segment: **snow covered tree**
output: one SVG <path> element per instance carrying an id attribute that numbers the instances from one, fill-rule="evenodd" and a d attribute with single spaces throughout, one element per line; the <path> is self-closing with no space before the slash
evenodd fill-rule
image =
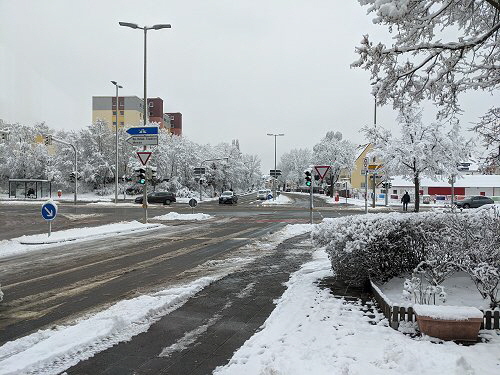
<path id="1" fill-rule="evenodd" d="M 440 116 L 445 116 L 456 112 L 459 108 L 457 103 L 459 94 L 472 89 L 493 92 L 500 86 L 500 0 L 358 0 L 362 6 L 368 5 L 367 12 L 374 15 L 373 23 L 387 26 L 392 36 L 392 46 L 387 46 L 382 43 L 373 43 L 366 34 L 356 50 L 360 58 L 350 66 L 369 70 L 374 84 L 373 91 L 379 104 L 384 104 L 391 100 L 395 107 L 401 108 L 411 102 L 429 99 L 441 106 Z"/>
<path id="2" fill-rule="evenodd" d="M 282 172 L 282 177 L 286 183 L 298 186 L 302 186 L 304 183 L 304 170 L 310 166 L 312 162 L 312 155 L 311 150 L 307 149 L 293 149 L 288 152 L 283 154 L 280 161 L 279 167 Z"/>
<path id="3" fill-rule="evenodd" d="M 347 140 L 343 140 L 340 132 L 329 131 L 320 142 L 313 147 L 313 162 L 317 165 L 326 165 L 331 166 L 331 174 L 330 183 L 331 185 L 330 194 L 333 198 L 333 187 L 340 175 L 341 170 L 347 170 L 350 174 L 354 166 L 356 151 L 356 146 L 351 142 Z"/>
<path id="4" fill-rule="evenodd" d="M 364 127 L 362 130 L 375 149 L 369 155 L 381 158 L 384 164 L 383 170 L 390 175 L 400 175 L 411 178 L 414 185 L 415 212 L 419 212 L 419 201 L 420 179 L 425 176 L 435 180 L 439 175 L 447 177 L 458 173 L 458 162 L 468 159 L 473 143 L 460 135 L 460 128 L 457 122 L 449 131 L 445 129 L 444 125 L 438 124 L 423 125 L 421 117 L 421 112 L 417 112 L 413 107 L 401 112 L 398 118 L 401 128 L 401 136 L 397 138 L 393 137 L 391 132 L 379 126 L 374 125 Z"/>
<path id="5" fill-rule="evenodd" d="M 500 108 L 492 108 L 487 112 L 473 128 L 483 139 L 483 144 L 489 152 L 488 153 L 485 159 L 491 170 L 494 170 L 500 167 Z"/>

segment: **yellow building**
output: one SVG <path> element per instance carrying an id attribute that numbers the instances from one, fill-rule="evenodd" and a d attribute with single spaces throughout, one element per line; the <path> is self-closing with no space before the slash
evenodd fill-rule
<path id="1" fill-rule="evenodd" d="M 365 161 L 367 157 L 368 167 L 372 167 L 376 166 L 376 168 L 381 167 L 382 162 L 374 157 L 368 158 L 368 154 L 373 150 L 373 146 L 370 143 L 368 144 L 358 146 L 358 152 L 353 171 L 351 175 L 351 185 L 353 189 L 361 190 L 365 190 L 365 176 L 363 173 Z M 369 180 L 369 188 L 371 189 L 373 186 Z M 377 184 L 382 181 L 377 180 Z"/>
<path id="2" fill-rule="evenodd" d="M 143 123 L 143 100 L 136 96 L 131 96 L 121 97 L 120 95 L 118 102 L 118 127 L 129 127 L 138 126 Z M 99 121 L 106 121 L 113 130 L 116 123 L 116 97 L 106 96 L 92 96 L 92 123 L 95 123 Z"/>

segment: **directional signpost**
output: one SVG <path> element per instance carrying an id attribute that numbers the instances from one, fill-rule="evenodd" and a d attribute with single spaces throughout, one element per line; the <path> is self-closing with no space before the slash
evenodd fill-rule
<path id="1" fill-rule="evenodd" d="M 146 152 L 148 146 L 154 146 L 158 145 L 158 127 L 154 126 L 146 126 L 142 127 L 133 127 L 126 130 L 127 133 L 131 135 L 126 141 L 128 143 L 134 146 L 143 146 L 143 152 L 136 152 L 142 165 L 146 166 L 151 156 L 152 152 Z M 147 195 L 148 180 L 146 177 L 143 189 L 143 197 L 144 219 L 144 223 L 147 223 L 148 218 L 147 215 L 147 206 L 148 208 Z M 151 170 L 150 175 L 152 176 Z"/>
<path id="2" fill-rule="evenodd" d="M 41 212 L 43 219 L 45 219 L 49 224 L 49 228 L 48 235 L 50 238 L 51 232 L 51 221 L 54 220 L 57 214 L 57 205 L 52 201 L 48 201 L 42 205 Z"/>
<path id="3" fill-rule="evenodd" d="M 158 145 L 158 127 L 135 127 L 129 128 L 126 132 L 132 136 L 128 138 L 127 137 L 126 142 L 134 146 L 145 146 Z"/>
<path id="4" fill-rule="evenodd" d="M 145 146 L 158 145 L 158 135 L 146 136 L 138 135 L 140 136 L 132 136 L 126 139 L 126 142 L 134 146 Z"/>
<path id="5" fill-rule="evenodd" d="M 280 170 L 270 170 L 270 176 L 276 178 L 282 175 L 282 171 Z"/>
<path id="6" fill-rule="evenodd" d="M 131 135 L 157 135 L 158 133 L 158 127 L 134 127 L 126 130 L 127 133 Z"/>

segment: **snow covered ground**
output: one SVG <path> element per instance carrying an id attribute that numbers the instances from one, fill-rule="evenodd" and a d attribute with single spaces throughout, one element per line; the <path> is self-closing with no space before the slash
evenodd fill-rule
<path id="1" fill-rule="evenodd" d="M 284 294 L 276 303 L 276 307 L 259 331 L 235 352 L 229 364 L 214 370 L 216 375 L 244 375 L 248 374 L 279 375 L 309 374 L 380 375 L 392 374 L 419 375 L 496 375 L 500 373 L 500 331 L 481 331 L 484 342 L 469 346 L 458 345 L 452 342 L 438 342 L 427 337 L 411 337 L 389 327 L 383 315 L 376 312 L 365 312 L 372 304 L 364 306 L 359 302 L 336 298 L 329 291 L 318 286 L 317 281 L 332 274 L 331 265 L 326 253 L 321 249 L 315 252 L 313 260 L 305 264 L 291 276 Z M 41 331 L 0 346 L 0 375 L 27 373 L 43 375 L 55 374 L 94 354 L 144 331 L 157 320 L 180 306 L 198 291 L 223 276 L 245 265 L 253 259 L 254 255 L 237 257 L 221 262 L 207 262 L 207 273 L 205 277 L 151 294 L 120 302 L 101 312 L 81 318 L 72 324 Z M 288 238 L 312 230 L 312 224 L 290 225 L 253 245 L 258 247 L 261 254 Z"/>
<path id="2" fill-rule="evenodd" d="M 233 356 L 228 365 L 216 369 L 215 375 L 255 374 L 278 375 L 301 375 L 305 374 L 324 375 L 338 374 L 347 375 L 385 375 L 389 374 L 422 375 L 496 375 L 500 373 L 500 331 L 482 331 L 481 335 L 487 342 L 469 346 L 458 345 L 452 342 L 437 343 L 428 337 L 412 338 L 388 327 L 386 319 L 380 314 L 375 313 L 375 318 L 368 317 L 361 304 L 334 297 L 328 290 L 319 288 L 316 281 L 332 274 L 327 254 L 323 250 L 318 250 L 313 261 L 306 264 L 290 278 L 286 291 L 278 301 L 275 309 L 263 325 L 262 330 L 249 339 Z"/>
<path id="3" fill-rule="evenodd" d="M 166 226 L 159 224 L 145 224 L 135 221 L 130 222 L 125 222 L 110 224 L 88 228 L 89 227 L 77 228 L 52 232 L 50 238 L 47 234 L 41 234 L 26 236 L 0 241 L 0 258 L 34 251 L 39 251 L 63 242 L 70 241 L 83 241 L 98 238 L 104 236 L 108 237 L 111 235 L 119 235 L 132 232 L 138 232 L 158 229 Z"/>
<path id="4" fill-rule="evenodd" d="M 120 342 L 126 341 L 138 334 L 146 331 L 154 322 L 183 305 L 188 299 L 211 283 L 243 267 L 276 246 L 288 238 L 311 231 L 311 226 L 307 224 L 290 226 L 290 225 L 260 241 L 246 246 L 234 257 L 217 261 L 211 260 L 197 267 L 204 270 L 205 276 L 186 284 L 168 288 L 154 293 L 119 302 L 100 312 L 83 317 L 71 324 L 52 327 L 7 343 L 0 347 L 0 375 L 29 374 L 44 375 L 57 374 L 83 360 Z"/>

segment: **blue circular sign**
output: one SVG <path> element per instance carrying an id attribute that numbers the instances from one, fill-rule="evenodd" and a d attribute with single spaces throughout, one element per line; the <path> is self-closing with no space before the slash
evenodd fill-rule
<path id="1" fill-rule="evenodd" d="M 57 206 L 52 202 L 47 202 L 42 205 L 41 213 L 44 220 L 50 221 L 54 219 L 56 217 L 57 213 Z"/>

